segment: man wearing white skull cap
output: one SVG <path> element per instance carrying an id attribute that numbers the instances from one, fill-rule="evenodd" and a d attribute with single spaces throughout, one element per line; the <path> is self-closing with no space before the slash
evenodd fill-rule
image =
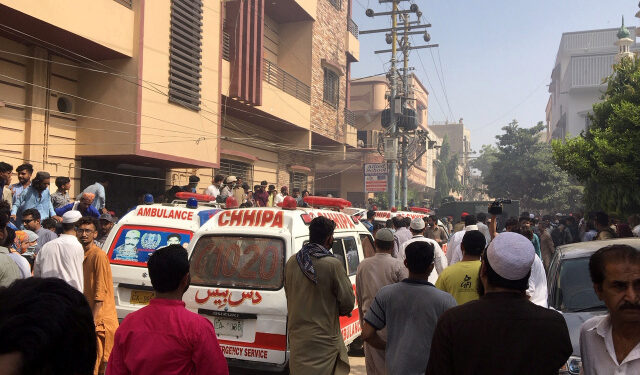
<path id="1" fill-rule="evenodd" d="M 426 374 L 446 375 L 451 374 L 557 374 L 573 351 L 565 319 L 555 311 L 538 306 L 530 301 L 526 293 L 533 263 L 536 257 L 532 242 L 522 235 L 508 232 L 495 237 L 483 255 L 479 276 L 483 288 L 480 299 L 450 309 L 440 317 L 433 338 Z"/>

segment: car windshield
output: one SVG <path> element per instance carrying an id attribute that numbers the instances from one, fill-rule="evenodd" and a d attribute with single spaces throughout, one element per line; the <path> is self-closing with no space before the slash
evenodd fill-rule
<path id="1" fill-rule="evenodd" d="M 206 236 L 200 238 L 194 247 L 190 260 L 192 284 L 204 286 L 261 289 L 269 289 L 276 290 L 282 287 L 284 276 L 284 243 L 282 239 L 266 237 L 224 236 Z"/>
<path id="2" fill-rule="evenodd" d="M 556 308 L 564 312 L 574 312 L 600 309 L 603 304 L 598 298 L 593 288 L 589 273 L 589 256 L 582 258 L 568 259 L 561 262 L 557 285 L 556 302 L 555 304 Z"/>

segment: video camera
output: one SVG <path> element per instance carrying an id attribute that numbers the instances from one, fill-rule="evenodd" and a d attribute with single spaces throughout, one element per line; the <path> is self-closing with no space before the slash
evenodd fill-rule
<path id="1" fill-rule="evenodd" d="M 502 214 L 503 210 L 503 204 L 510 204 L 512 203 L 511 199 L 496 199 L 495 201 L 490 204 L 488 208 L 488 212 L 492 215 L 496 215 L 497 216 Z"/>

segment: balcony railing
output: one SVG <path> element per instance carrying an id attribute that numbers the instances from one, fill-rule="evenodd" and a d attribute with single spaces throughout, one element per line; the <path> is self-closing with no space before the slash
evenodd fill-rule
<path id="1" fill-rule="evenodd" d="M 344 109 L 345 123 L 352 126 L 355 126 L 356 120 L 356 118 L 355 113 L 346 108 Z"/>
<path id="2" fill-rule="evenodd" d="M 359 36 L 359 32 L 358 25 L 350 18 L 348 18 L 348 23 L 347 27 L 349 32 L 350 32 L 357 40 Z"/>
<path id="3" fill-rule="evenodd" d="M 222 58 L 227 61 L 230 61 L 230 47 L 231 41 L 230 34 L 226 32 L 223 32 L 223 41 Z"/>
<path id="4" fill-rule="evenodd" d="M 342 0 L 328 0 L 337 10 L 341 10 L 341 8 Z"/>
<path id="5" fill-rule="evenodd" d="M 272 85 L 287 93 L 308 104 L 310 104 L 310 87 L 299 80 L 279 67 L 274 63 L 264 59 L 263 62 L 264 67 L 263 70 L 263 80 Z"/>

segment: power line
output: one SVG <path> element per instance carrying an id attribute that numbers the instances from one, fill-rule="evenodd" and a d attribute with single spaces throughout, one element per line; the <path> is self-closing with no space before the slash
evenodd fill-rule
<path id="1" fill-rule="evenodd" d="M 444 82 L 444 72 L 442 71 L 442 67 L 440 64 L 441 75 L 438 71 L 438 67 L 435 61 L 434 54 L 433 56 L 433 52 L 430 48 L 430 52 L 432 60 L 434 64 L 434 68 L 436 71 L 437 76 L 439 80 L 444 93 L 445 101 L 447 105 L 449 112 L 449 113 L 452 117 L 452 119 L 456 119 L 451 108 L 450 103 L 448 97 L 446 86 Z"/>
<path id="2" fill-rule="evenodd" d="M 99 73 L 113 75 L 121 78 L 127 82 L 164 96 L 168 98 L 168 93 L 161 92 L 157 87 L 167 88 L 168 87 L 151 81 L 143 80 L 135 76 L 128 75 L 96 69 L 30 56 L 9 51 L 0 50 L 1 52 L 26 58 L 88 70 Z M 281 144 L 270 142 L 265 142 L 263 139 L 252 136 L 241 129 L 228 119 L 226 112 L 228 106 L 226 104 L 230 98 L 225 95 L 225 110 L 223 114 L 223 123 L 228 123 L 242 133 L 251 138 L 255 138 L 262 145 L 268 145 L 272 147 L 285 147 L 292 150 L 312 154 L 319 154 L 319 152 L 307 149 L 292 148 L 293 145 L 287 143 Z M 47 42 L 29 34 L 12 28 L 8 26 L 0 24 L 0 25 L 10 29 L 22 35 L 25 35 L 60 50 L 67 51 L 74 55 L 117 72 L 117 70 L 87 57 L 65 49 L 65 48 L 52 43 Z M 138 112 L 97 101 L 45 87 L 36 85 L 32 83 L 19 80 L 13 77 L 5 76 L 7 77 L 28 84 L 71 96 L 79 99 L 121 110 L 138 115 Z M 66 113 L 44 108 L 36 108 L 43 110 L 92 119 L 132 126 L 140 127 L 142 125 L 107 119 L 83 115 Z M 140 114 L 141 116 L 200 132 L 198 135 L 207 134 L 215 134 L 201 129 L 192 128 L 185 125 L 172 122 L 146 115 Z M 273 121 L 291 125 L 288 121 L 273 117 L 262 115 L 254 112 L 243 110 L 238 108 L 234 108 L 235 111 L 249 114 L 257 117 L 266 118 Z M 217 123 L 202 114 L 205 113 L 216 115 L 219 113 L 201 108 L 201 117 L 210 122 Z M 193 134 L 180 131 L 149 127 L 145 125 L 145 128 L 163 131 L 170 131 L 174 133 Z M 288 139 L 271 133 L 263 132 L 268 136 L 288 141 Z M 202 97 L 203 107 L 208 107 L 204 102 L 206 101 L 218 103 L 219 102 Z M 143 82 L 153 86 L 153 89 L 134 81 L 138 79 Z M 325 154 L 332 153 L 331 151 L 320 151 Z M 61 54 L 65 57 L 75 60 L 77 59 Z M 325 147 L 316 145 L 315 149 Z M 10 104 L 25 106 L 17 103 Z M 342 152 L 335 152 L 335 154 L 342 154 Z"/>
<path id="3" fill-rule="evenodd" d="M 431 83 L 425 66 L 422 59 L 421 55 L 418 51 L 417 55 L 419 59 L 422 68 L 427 81 L 428 86 L 429 86 L 436 101 L 438 108 L 445 119 L 448 117 L 445 113 L 445 111 L 443 110 L 437 95 L 435 91 L 434 87 Z"/>

